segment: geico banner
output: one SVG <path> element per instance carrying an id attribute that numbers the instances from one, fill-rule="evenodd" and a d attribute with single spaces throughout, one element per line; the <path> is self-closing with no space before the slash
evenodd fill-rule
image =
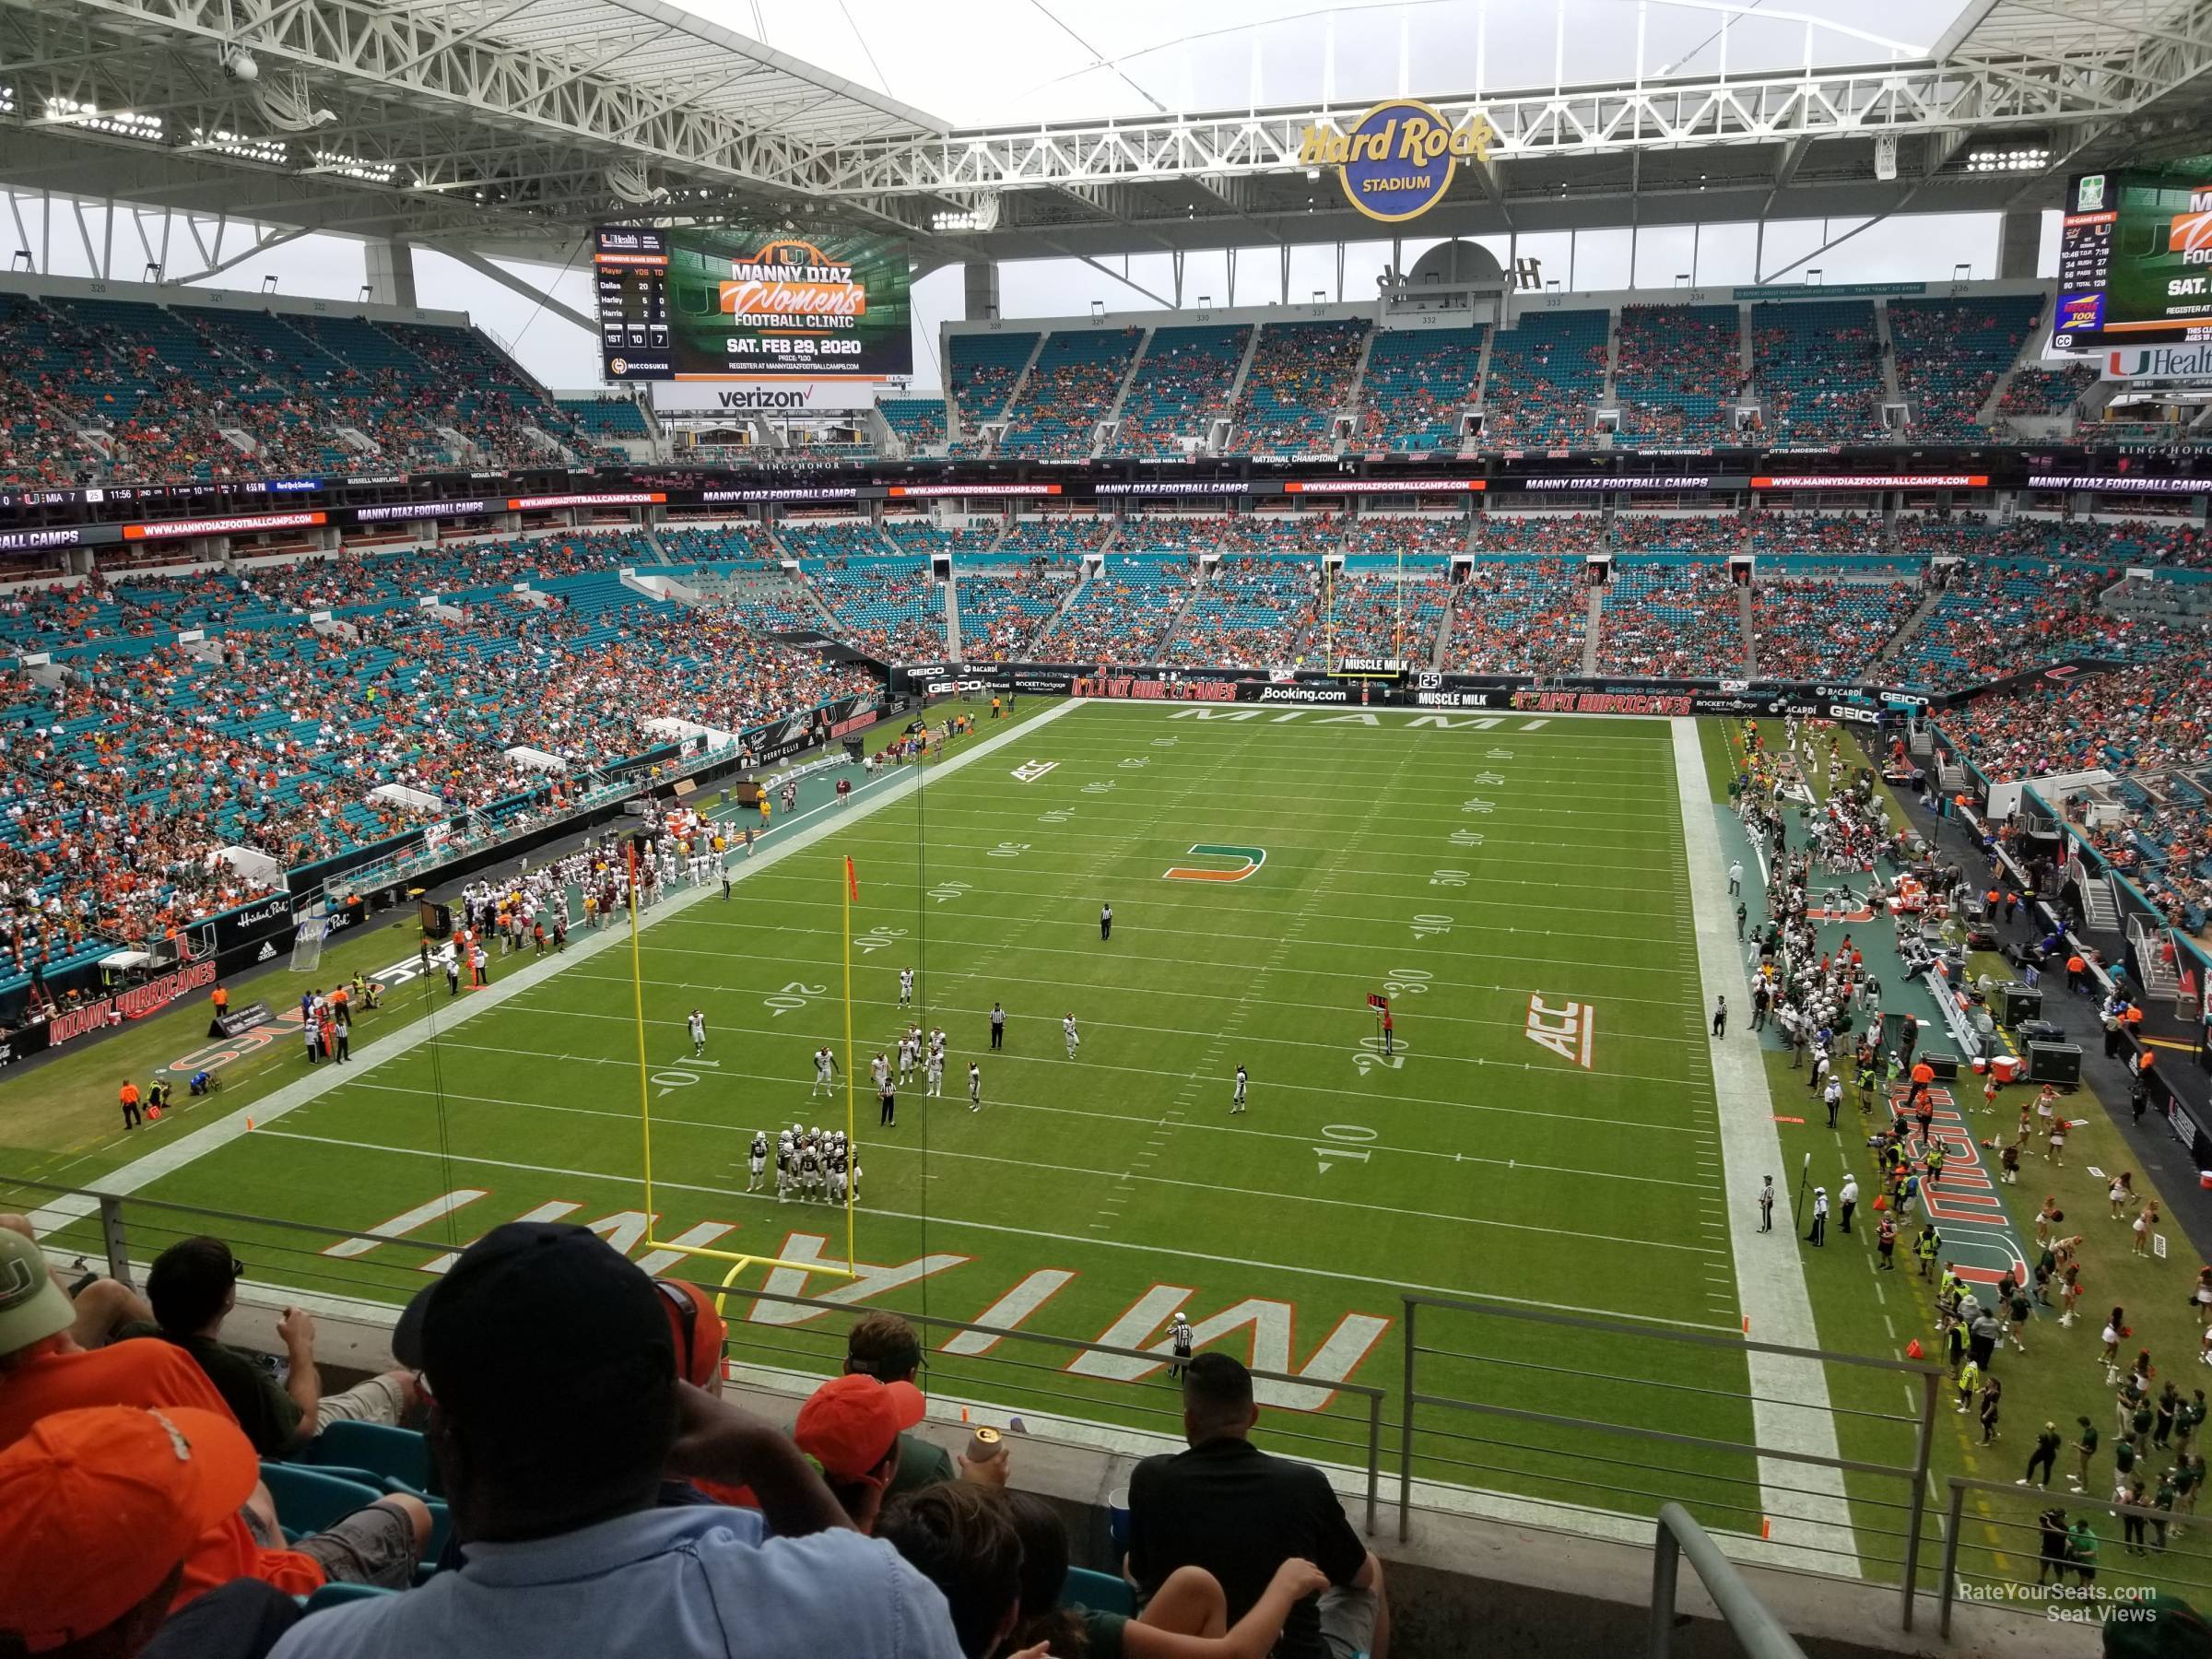
<path id="1" fill-rule="evenodd" d="M 649 382 L 655 412 L 672 415 L 791 415 L 865 409 L 875 405 L 880 384 L 861 379 L 830 380 L 780 377 L 774 380 L 656 380 Z"/>

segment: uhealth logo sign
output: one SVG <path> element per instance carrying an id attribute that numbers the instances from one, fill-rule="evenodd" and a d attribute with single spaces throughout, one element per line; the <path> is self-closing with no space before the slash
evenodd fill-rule
<path id="1" fill-rule="evenodd" d="M 1324 124 L 1308 125 L 1300 147 L 1301 166 L 1337 166 L 1347 200 L 1363 215 L 1386 222 L 1402 222 L 1424 213 L 1445 195 L 1460 159 L 1487 160 L 1495 133 L 1485 116 L 1476 112 L 1455 127 L 1433 108 L 1418 100 L 1399 100 L 1378 104 L 1365 113 L 1348 135 Z"/>

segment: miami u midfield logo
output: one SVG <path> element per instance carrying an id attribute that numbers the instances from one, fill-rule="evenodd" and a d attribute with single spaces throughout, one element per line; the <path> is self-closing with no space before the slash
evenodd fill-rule
<path id="1" fill-rule="evenodd" d="M 1187 849 L 1188 855 L 1213 859 L 1236 861 L 1233 866 L 1218 868 L 1178 865 L 1171 866 L 1163 873 L 1163 879 L 1216 882 L 1240 882 L 1253 875 L 1266 860 L 1265 848 L 1196 842 Z"/>

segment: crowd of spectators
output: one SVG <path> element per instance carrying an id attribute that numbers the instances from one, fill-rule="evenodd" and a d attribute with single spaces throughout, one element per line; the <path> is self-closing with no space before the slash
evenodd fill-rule
<path id="1" fill-rule="evenodd" d="M 1055 331 L 1048 335 L 1014 404 L 1007 410 L 1007 427 L 995 450 L 998 454 L 1051 459 L 1087 459 L 1094 449 L 1096 426 L 1108 415 L 1142 338 L 1142 329 Z"/>
<path id="2" fill-rule="evenodd" d="M 1752 326 L 1756 382 L 1767 432 L 1779 442 L 1837 442 L 1879 439 L 1883 433 L 1880 408 L 1884 387 L 1880 347 L 1872 301 L 1825 300 L 1758 303 L 1753 309 Z"/>
<path id="3" fill-rule="evenodd" d="M 1724 443 L 1734 440 L 1734 409 L 1743 388 L 1741 320 L 1736 306 L 1626 306 L 1621 314 L 1612 392 L 1621 416 L 1621 434 L 1629 442 L 1697 446 Z"/>
<path id="4" fill-rule="evenodd" d="M 1347 407 L 1371 325 L 1361 320 L 1338 322 L 1275 324 L 1263 326 L 1239 399 L 1231 446 L 1240 453 L 1301 455 L 1334 452 L 1333 417 Z"/>
<path id="5" fill-rule="evenodd" d="M 2112 619 L 2094 608 L 2095 594 L 2110 579 L 2105 571 L 2038 560 L 1995 558 L 1937 568 L 1931 577 L 1943 589 L 1936 605 L 1898 651 L 1898 671 L 1909 685 L 1946 692 L 1999 678 L 2030 665 L 2077 653 L 2088 641 L 2103 637 Z"/>
<path id="6" fill-rule="evenodd" d="M 1359 449 L 1415 453 L 1461 449 L 1461 415 L 1478 402 L 1481 355 L 1487 329 L 1478 325 L 1466 329 L 1386 330 L 1377 334 L 1360 387 L 1361 412 L 1355 443 Z"/>
<path id="7" fill-rule="evenodd" d="M 1611 528 L 1611 545 L 1617 552 L 1672 553 L 1717 560 L 1738 550 L 1742 533 L 1742 521 L 1734 514 L 1618 514 Z"/>
<path id="8" fill-rule="evenodd" d="M 886 559 L 848 566 L 830 564 L 807 572 L 835 618 L 840 636 L 882 662 L 908 662 L 941 659 L 946 648 L 945 590 L 924 565 L 902 559 Z"/>
<path id="9" fill-rule="evenodd" d="M 876 406 L 892 432 L 906 445 L 910 453 L 925 453 L 943 450 L 947 442 L 945 406 L 941 398 L 928 397 L 880 398 Z"/>
<path id="10" fill-rule="evenodd" d="M 2041 314 L 2041 300 L 2034 295 L 1891 300 L 1887 310 L 1899 390 L 1907 402 L 1914 435 L 1940 440 L 1982 441 L 1989 436 L 1981 416 L 1995 387 L 2015 360 Z"/>
<path id="11" fill-rule="evenodd" d="M 1602 514 L 1576 512 L 1488 513 L 1482 514 L 1477 521 L 1477 548 L 1487 553 L 1542 553 L 1578 559 L 1586 553 L 1603 550 L 1607 534 Z"/>
<path id="12" fill-rule="evenodd" d="M 272 889 L 218 855 L 227 847 L 267 855 L 282 870 L 380 841 L 418 823 L 539 799 L 566 787 L 508 755 L 517 746 L 558 757 L 574 773 L 651 749 L 642 722 L 664 714 L 740 731 L 873 686 L 870 677 L 772 643 L 763 631 L 821 622 L 803 594 L 782 582 L 706 610 L 648 602 L 620 585 L 606 564 L 620 537 L 572 536 L 478 545 L 435 554 L 320 560 L 262 571 L 210 572 L 14 595 L 4 620 L 20 639 L 91 641 L 41 681 L 15 670 L 0 687 L 0 905 L 13 969 L 54 968 L 89 948 L 157 937 Z M 508 593 L 509 578 L 548 571 L 534 600 Z M 295 609 L 339 606 L 341 621 L 317 629 Z M 446 604 L 429 611 L 413 603 L 421 591 L 445 592 Z M 176 628 L 202 624 L 206 639 L 178 644 Z"/>
<path id="13" fill-rule="evenodd" d="M 1878 558 L 1888 552 L 1882 516 L 1870 512 L 1857 514 L 1797 511 L 1760 512 L 1748 516 L 1746 547 L 1760 559 L 1788 561 L 1802 559 Z"/>
<path id="14" fill-rule="evenodd" d="M 621 458 L 581 418 L 524 376 L 495 346 L 471 329 L 265 312 L 241 313 L 102 299 L 44 300 L 18 295 L 0 298 L 0 344 L 19 397 L 0 429 L 0 483 L 22 487 L 197 481 L 323 474 L 376 460 L 396 465 L 500 465 Z"/>
<path id="15" fill-rule="evenodd" d="M 743 520 L 733 520 L 716 524 L 671 524 L 657 530 L 656 538 L 669 563 L 680 564 L 729 563 L 749 565 L 764 570 L 775 568 L 781 553 L 767 524 Z"/>
<path id="16" fill-rule="evenodd" d="M 1104 515 L 1064 513 L 1046 517 L 1017 519 L 1009 527 L 998 550 L 1003 554 L 1065 559 L 1104 548 L 1117 528 L 1112 519 Z"/>
<path id="17" fill-rule="evenodd" d="M 1605 389 L 1610 318 L 1603 310 L 1524 312 L 1514 328 L 1500 330 L 1493 339 L 1483 396 L 1486 448 L 1588 446 L 1594 433 L 1594 413 Z"/>
<path id="18" fill-rule="evenodd" d="M 1394 557 L 1348 554 L 1346 566 L 1324 595 L 1324 615 L 1314 632 L 1315 643 L 1325 643 L 1331 663 L 1348 658 L 1391 658 L 1423 666 L 1430 664 L 1451 595 L 1444 565 L 1435 559 L 1406 566 L 1402 578 Z"/>
<path id="19" fill-rule="evenodd" d="M 1215 546 L 1222 553 L 1314 554 L 1337 547 L 1342 534 L 1342 522 L 1335 514 L 1300 512 L 1258 512 L 1237 515 L 1225 522 Z"/>
<path id="20" fill-rule="evenodd" d="M 1465 515 L 1369 513 L 1347 522 L 1344 530 L 1344 548 L 1347 556 L 1364 554 L 1439 557 L 1466 550 L 1472 527 Z"/>
<path id="21" fill-rule="evenodd" d="M 592 1653 L 612 1658 L 1040 1659 L 1048 1653 L 1153 1659 L 1389 1659 L 1392 1615 L 1382 1566 L 1361 1542 L 1324 1471 L 1262 1451 L 1253 1374 L 1231 1354 L 1210 1348 L 1176 1361 L 1183 1447 L 1144 1458 L 1129 1475 L 1123 1613 L 1087 1606 L 1065 1523 L 1051 1503 L 1017 1487 L 1016 1446 L 980 1436 L 956 1459 L 925 1433 L 920 1339 L 898 1314 L 866 1312 L 847 1331 L 842 1371 L 814 1387 L 785 1429 L 724 1399 L 729 1328 L 712 1294 L 688 1280 L 655 1279 L 588 1228 L 534 1220 L 499 1226 L 471 1244 L 401 1312 L 391 1339 L 398 1367 L 339 1395 L 321 1393 L 312 1315 L 289 1309 L 277 1324 L 290 1361 L 283 1378 L 219 1338 L 244 1269 L 225 1239 L 188 1237 L 162 1251 L 143 1297 L 100 1274 L 63 1276 L 22 1217 L 0 1217 L 0 1280 L 13 1286 L 0 1341 L 0 1647 L 117 1659 L 455 1659 L 485 1652 Z M 395 1472 L 378 1476 L 318 1459 L 324 1446 Z"/>
<path id="22" fill-rule="evenodd" d="M 1250 325 L 1162 327 L 1155 331 L 1124 399 L 1118 428 L 1105 453 L 1112 455 L 1173 456 L 1183 453 L 1184 445 L 1204 439 L 1213 420 L 1228 414 L 1228 396 L 1252 337 Z"/>
<path id="23" fill-rule="evenodd" d="M 1456 672 L 1558 675 L 1580 672 L 1588 629 L 1587 594 L 1580 558 L 1555 556 L 1539 558 L 1478 559 L 1456 594 L 1445 666 Z"/>
<path id="24" fill-rule="evenodd" d="M 1160 660 L 1172 665 L 1195 666 L 1220 664 L 1242 667 L 1288 666 L 1297 660 L 1319 613 L 1320 561 L 1311 559 L 1230 555 L 1219 559 L 1192 600 L 1171 637 L 1165 641 Z"/>
<path id="25" fill-rule="evenodd" d="M 1101 572 L 1088 582 L 1036 643 L 1041 660 L 1083 663 L 1154 663 L 1171 624 L 1191 593 L 1194 578 L 1192 559 L 1181 553 L 1108 553 Z"/>
<path id="26" fill-rule="evenodd" d="M 2096 383 L 2097 375 L 2093 365 L 2078 364 L 2055 369 L 2031 364 L 2016 369 L 1998 401 L 1997 415 L 2028 418 L 2047 418 L 2075 412 L 2083 395 Z"/>
<path id="27" fill-rule="evenodd" d="M 1905 582 L 1761 573 L 1752 592 L 1756 669 L 1760 678 L 1794 680 L 1865 678 L 1881 650 L 1912 614 L 1922 596 L 1918 586 Z"/>
<path id="28" fill-rule="evenodd" d="M 1715 561 L 1682 565 L 1666 562 L 1622 563 L 1606 591 L 1600 619 L 1599 665 L 1603 672 L 1654 677 L 1741 675 L 1747 654 L 1737 587 L 1728 580 L 1724 566 Z"/>
<path id="29" fill-rule="evenodd" d="M 1058 612 L 1079 579 L 1079 569 L 1071 562 L 1061 562 L 1040 569 L 956 569 L 955 582 L 963 661 L 1018 661 L 1030 659 L 1032 640 L 1046 618 Z"/>
<path id="30" fill-rule="evenodd" d="M 949 453 L 959 456 L 980 455 L 983 448 L 982 425 L 995 420 L 1004 410 L 1040 338 L 1034 332 L 954 335 L 949 345 L 948 389 L 959 410 L 961 436 L 950 445 Z"/>

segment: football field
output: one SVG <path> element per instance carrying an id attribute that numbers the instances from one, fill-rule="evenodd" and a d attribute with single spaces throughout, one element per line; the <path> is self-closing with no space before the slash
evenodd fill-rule
<path id="1" fill-rule="evenodd" d="M 147 1198 L 455 1246 L 515 1217 L 588 1221 L 643 1260 L 655 1240 L 786 1260 L 845 1261 L 845 1212 L 747 1189 L 753 1131 L 846 1122 L 846 1093 L 811 1094 L 812 1053 L 828 1042 L 854 1071 L 858 1280 L 752 1267 L 735 1288 L 834 1299 L 1157 1354 L 1178 1310 L 1208 1345 L 1302 1381 L 1268 1389 L 1284 1448 L 1343 1465 L 1364 1462 L 1371 1386 L 1396 1421 L 1406 1292 L 1633 1324 L 1650 1339 L 1423 1307 L 1421 1391 L 1513 1407 L 1522 1417 L 1437 1416 L 1416 1461 L 1422 1479 L 1611 1512 L 1686 1497 L 1712 1525 L 1757 1534 L 1761 1505 L 1750 1460 L 1710 1448 L 1595 1437 L 1545 1419 L 1591 1418 L 1735 1443 L 1754 1437 L 1742 1352 L 1669 1340 L 1742 1333 L 1670 723 L 1489 713 L 1087 702 L 1057 706 L 936 768 L 902 768 L 839 808 L 813 783 L 803 813 L 737 865 L 734 898 L 701 888 L 655 907 L 630 939 L 580 932 L 568 958 L 521 971 L 494 956 L 492 991 L 449 999 L 441 975 L 397 987 L 389 1007 L 436 1035 L 374 1041 L 309 1098 L 189 1159 L 141 1190 Z M 1162 1361 L 937 1331 L 926 1379 L 940 1413 L 970 1400 L 1079 1433 L 1174 1430 Z M 310 1252 L 295 1236 L 236 1224 L 229 1236 L 256 1279 L 396 1301 L 420 1284 L 427 1255 L 366 1241 Z M 735 1360 L 765 1371 L 832 1369 L 845 1320 L 743 1296 L 730 1300 Z M 885 1129 L 866 1069 L 911 1018 L 949 1033 L 944 1099 L 907 1083 Z M 660 1253 L 652 1266 L 719 1283 L 724 1262 Z M 846 1061 L 842 979 L 850 943 L 854 1046 Z M 918 971 L 916 1007 L 898 1006 L 900 969 Z M 709 1029 L 703 1059 L 685 1031 L 694 1006 Z M 1236 1067 L 1249 1072 L 1249 1111 L 1231 1114 Z M 1395 1028 L 1386 1047 L 1370 996 L 1387 998 Z M 1004 1049 L 989 1045 L 992 1005 L 1008 1013 Z M 649 1222 L 641 1106 L 652 1118 Z M 970 1062 L 982 1066 L 982 1110 L 965 1099 Z M 846 932 L 845 858 L 859 882 Z"/>

